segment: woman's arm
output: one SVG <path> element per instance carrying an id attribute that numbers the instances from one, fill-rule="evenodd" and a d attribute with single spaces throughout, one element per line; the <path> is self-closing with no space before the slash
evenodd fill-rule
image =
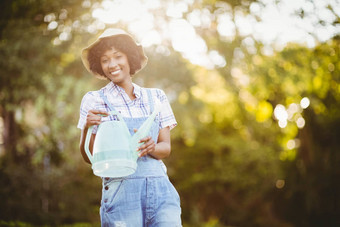
<path id="1" fill-rule="evenodd" d="M 160 128 L 157 145 L 155 143 L 151 136 L 146 137 L 140 140 L 140 142 L 144 142 L 144 144 L 139 147 L 137 151 L 140 151 L 139 155 L 140 157 L 144 156 L 148 154 L 155 158 L 156 159 L 161 159 L 165 158 L 169 156 L 171 152 L 171 146 L 170 131 L 170 127 L 166 127 L 161 129 Z"/>

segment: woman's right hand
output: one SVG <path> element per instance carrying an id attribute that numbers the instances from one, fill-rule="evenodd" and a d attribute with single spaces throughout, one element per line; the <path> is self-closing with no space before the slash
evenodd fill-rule
<path id="1" fill-rule="evenodd" d="M 86 121 L 85 128 L 88 128 L 94 125 L 99 125 L 101 122 L 102 115 L 103 116 L 105 117 L 109 115 L 109 113 L 105 111 L 95 110 L 89 110 L 88 114 L 87 115 Z"/>

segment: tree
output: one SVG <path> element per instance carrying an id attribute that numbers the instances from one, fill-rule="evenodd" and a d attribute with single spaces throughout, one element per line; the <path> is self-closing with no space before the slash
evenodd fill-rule
<path id="1" fill-rule="evenodd" d="M 337 179 L 340 175 L 339 143 L 338 139 L 339 135 L 340 111 L 339 104 L 340 96 L 338 90 L 340 68 L 339 63 L 339 39 L 336 37 L 326 43 L 322 43 L 313 49 L 294 46 L 289 47 L 273 59 L 266 61 L 266 65 L 276 65 L 275 77 L 284 77 L 282 85 L 276 84 L 278 92 L 289 89 L 285 94 L 290 94 L 278 99 L 279 103 L 292 104 L 293 100 L 300 100 L 302 95 L 309 98 L 310 106 L 300 114 L 306 122 L 300 130 L 293 129 L 294 133 L 286 133 L 287 140 L 296 142 L 292 148 L 294 155 L 290 160 L 285 158 L 288 149 L 281 152 L 283 161 L 282 168 L 284 172 L 285 186 L 279 191 L 275 200 L 277 212 L 285 219 L 298 226 L 318 226 L 322 225 L 335 226 L 340 224 L 339 216 L 340 212 L 338 199 L 340 186 Z M 298 111 L 291 119 L 293 123 L 298 122 L 301 118 Z M 288 63 L 292 64 L 288 67 L 283 66 Z M 287 84 L 295 84 L 293 88 Z"/>
<path id="2" fill-rule="evenodd" d="M 68 125 L 76 125 L 78 107 L 73 104 L 81 102 L 81 88 L 87 86 L 78 79 L 85 74 L 79 58 L 70 50 L 77 47 L 78 53 L 81 46 L 86 46 L 81 40 L 88 38 L 87 26 L 91 23 L 91 18 L 84 16 L 81 22 L 77 18 L 88 13 L 89 7 L 82 5 L 83 1 L 1 1 L 0 44 L 0 120 L 4 123 L 3 136 L 2 154 L 0 161 L 0 181 L 3 186 L 0 191 L 0 195 L 2 203 L 0 215 L 1 220 L 19 220 L 37 224 L 49 223 L 57 224 L 86 220 L 99 221 L 93 211 L 93 205 L 98 197 L 91 194 L 96 190 L 90 190 L 91 186 L 98 190 L 99 184 L 92 184 L 100 179 L 92 178 L 85 165 L 78 166 L 80 159 L 77 143 L 79 136 L 75 128 Z M 77 196 L 78 203 L 72 202 L 71 198 Z M 88 193 L 80 193 L 84 188 L 89 188 Z"/>

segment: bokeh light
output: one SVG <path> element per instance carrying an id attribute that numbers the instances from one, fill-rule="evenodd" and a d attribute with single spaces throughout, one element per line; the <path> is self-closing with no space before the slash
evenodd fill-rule
<path id="1" fill-rule="evenodd" d="M 295 148 L 296 146 L 295 140 L 293 139 L 292 139 L 288 141 L 287 144 L 287 148 L 290 149 L 290 150 Z"/>
<path id="2" fill-rule="evenodd" d="M 310 101 L 307 97 L 303 97 L 305 98 L 302 98 L 300 102 L 300 106 L 304 109 L 305 109 L 310 105 Z"/>
<path id="3" fill-rule="evenodd" d="M 280 179 L 276 181 L 276 188 L 281 189 L 285 186 L 285 180 Z"/>
<path id="4" fill-rule="evenodd" d="M 281 128 L 285 128 L 287 126 L 288 114 L 286 109 L 282 104 L 278 104 L 274 109 L 274 115 L 279 122 L 278 123 Z"/>
<path id="5" fill-rule="evenodd" d="M 297 127 L 301 129 L 302 128 L 305 126 L 305 121 L 303 117 L 299 117 L 296 121 Z"/>

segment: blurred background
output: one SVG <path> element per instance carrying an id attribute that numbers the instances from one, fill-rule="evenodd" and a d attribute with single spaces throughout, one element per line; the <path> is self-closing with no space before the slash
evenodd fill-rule
<path id="1" fill-rule="evenodd" d="M 92 173 L 90 166 L 83 161 L 78 148 L 80 131 L 77 127 L 81 99 L 87 91 L 99 89 L 107 83 L 92 76 L 85 70 L 80 59 L 81 50 L 94 40 L 105 28 L 115 27 L 126 29 L 143 45 L 149 58 L 148 66 L 133 78 L 134 82 L 144 87 L 157 87 L 166 91 L 179 125 L 172 131 L 172 155 L 165 160 L 170 178 L 181 196 L 183 226 L 187 227 L 254 226 L 340 226 L 340 18 L 340 4 L 339 0 L 149 0 L 1 0 L 0 6 L 0 226 L 100 226 L 99 211 L 101 192 L 101 180 Z"/>

